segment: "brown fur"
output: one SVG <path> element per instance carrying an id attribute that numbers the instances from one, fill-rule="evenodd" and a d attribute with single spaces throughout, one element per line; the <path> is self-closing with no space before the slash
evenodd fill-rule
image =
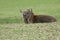
<path id="1" fill-rule="evenodd" d="M 27 9 L 26 11 L 22 11 L 22 10 L 19 12 L 23 13 L 24 22 L 27 23 L 46 23 L 51 22 L 55 22 L 56 20 L 54 17 L 46 15 L 34 15 L 34 12 L 33 14 L 32 9 Z"/>

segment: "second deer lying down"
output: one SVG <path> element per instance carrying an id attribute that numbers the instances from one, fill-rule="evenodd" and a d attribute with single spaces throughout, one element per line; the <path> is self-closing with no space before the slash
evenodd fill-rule
<path id="1" fill-rule="evenodd" d="M 23 14 L 23 16 L 24 22 L 27 23 L 46 23 L 51 22 L 55 22 L 56 20 L 54 17 L 46 15 L 34 15 L 33 11 L 31 10 L 33 9 L 27 9 L 26 11 L 22 10 L 19 11 Z"/>

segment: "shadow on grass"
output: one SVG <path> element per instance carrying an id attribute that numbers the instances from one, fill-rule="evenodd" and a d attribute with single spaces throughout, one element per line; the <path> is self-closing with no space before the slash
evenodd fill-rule
<path id="1" fill-rule="evenodd" d="M 2 18 L 4 19 L 0 18 L 0 24 L 5 23 L 22 23 L 22 18 Z"/>

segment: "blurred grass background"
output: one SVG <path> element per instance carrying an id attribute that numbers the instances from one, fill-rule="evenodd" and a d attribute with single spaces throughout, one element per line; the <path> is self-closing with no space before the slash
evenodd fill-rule
<path id="1" fill-rule="evenodd" d="M 0 0 L 0 40 L 60 40 L 60 0 Z M 29 8 L 32 8 L 34 13 L 34 14 L 39 15 L 44 15 L 42 14 L 47 15 L 49 15 L 54 16 L 57 20 L 59 22 L 47 23 L 42 23 L 28 24 L 24 24 L 23 20 L 22 15 L 20 12 L 20 8 L 21 9 L 25 10 Z M 7 23 L 7 24 L 6 25 L 6 23 Z M 17 23 L 18 23 L 18 24 L 17 25 Z"/>
<path id="2" fill-rule="evenodd" d="M 60 20 L 60 0 L 0 0 L 0 23 L 23 23 L 22 19 L 23 20 L 21 12 L 20 14 L 20 9 L 26 10 L 24 9 L 32 8 L 34 13 L 37 15 L 43 14 L 48 15 L 54 16 L 59 22 Z"/>

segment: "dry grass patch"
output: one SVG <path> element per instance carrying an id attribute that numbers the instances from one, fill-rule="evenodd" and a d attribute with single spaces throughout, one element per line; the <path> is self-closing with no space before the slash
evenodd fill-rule
<path id="1" fill-rule="evenodd" d="M 30 24 L 15 24 L 17 23 L 13 24 L 0 24 L 0 40 L 60 40 L 60 23 L 58 22 L 54 22 L 56 23 L 44 23 Z"/>

